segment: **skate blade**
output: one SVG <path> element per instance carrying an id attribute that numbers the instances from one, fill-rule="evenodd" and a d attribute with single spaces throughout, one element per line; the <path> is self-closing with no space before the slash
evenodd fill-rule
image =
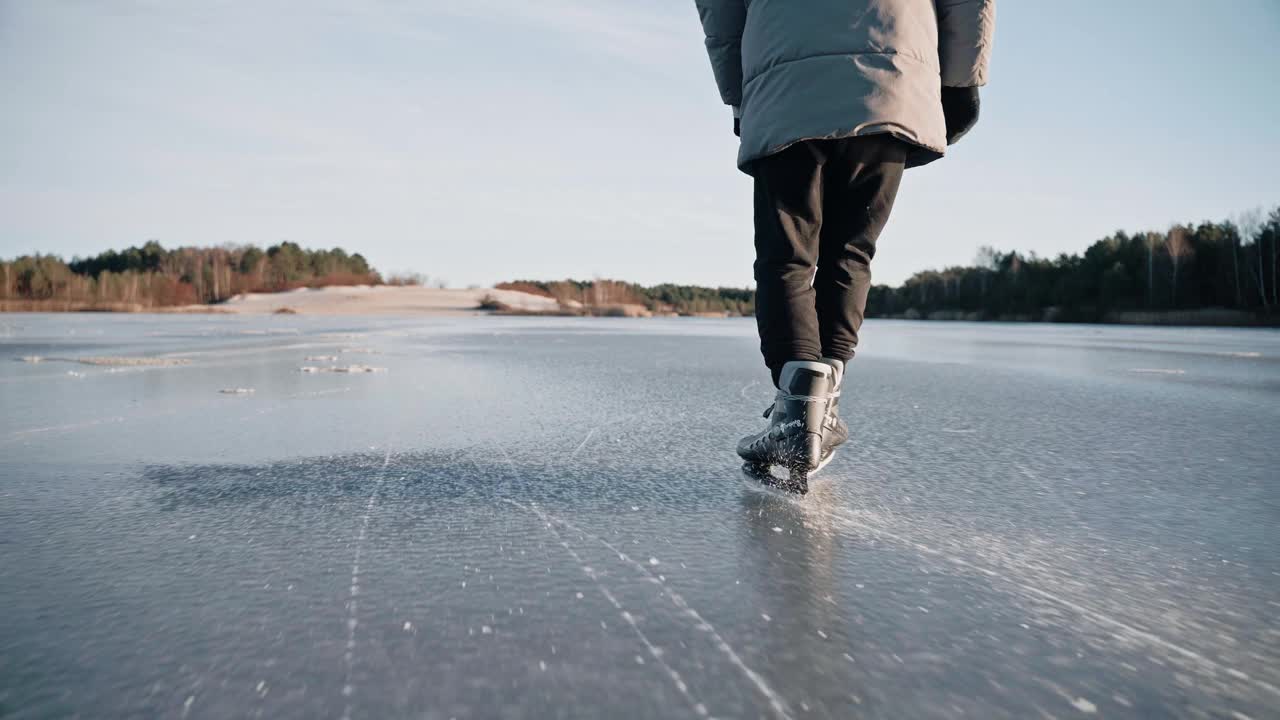
<path id="1" fill-rule="evenodd" d="M 773 474 L 771 466 L 762 465 L 757 463 L 748 462 L 743 464 L 741 469 L 744 477 L 752 481 L 756 487 L 775 493 L 779 493 L 791 498 L 795 498 L 806 494 L 808 490 L 807 477 L 809 473 L 797 470 L 790 470 L 787 478 L 779 477 Z"/>
<path id="2" fill-rule="evenodd" d="M 744 476 L 742 484 L 743 490 L 751 494 L 761 496 L 776 501 L 792 504 L 803 503 L 807 496 L 784 490 L 772 484 L 749 478 Z"/>
<path id="3" fill-rule="evenodd" d="M 782 496 L 794 499 L 806 495 L 816 475 L 828 465 L 834 458 L 837 451 L 833 450 L 824 457 L 816 467 L 806 473 L 792 470 L 789 478 L 780 478 L 772 473 L 773 466 L 749 461 L 744 462 L 741 467 L 741 472 L 748 483 L 748 487 L 753 490 L 763 490 L 769 494 Z"/>
<path id="4" fill-rule="evenodd" d="M 809 477 L 811 478 L 816 474 L 827 466 L 833 459 L 837 451 L 833 450 L 825 456 L 814 469 L 809 472 Z"/>

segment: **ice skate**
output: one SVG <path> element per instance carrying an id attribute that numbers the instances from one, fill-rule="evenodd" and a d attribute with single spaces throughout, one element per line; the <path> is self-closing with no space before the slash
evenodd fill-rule
<path id="1" fill-rule="evenodd" d="M 806 493 L 809 474 L 826 464 L 839 441 L 824 449 L 824 436 L 830 436 L 828 443 L 840 436 L 834 432 L 824 432 L 829 422 L 830 409 L 837 396 L 837 386 L 842 369 L 829 362 L 793 361 L 785 364 L 780 375 L 779 388 L 774 404 L 764 412 L 770 423 L 763 431 L 746 437 L 739 442 L 737 452 L 744 460 L 744 472 L 786 490 L 800 494 Z M 768 470 L 775 464 L 788 470 L 789 476 L 786 481 L 774 479 Z M 840 442 L 848 436 L 846 427 Z"/>
<path id="2" fill-rule="evenodd" d="M 823 468 L 831 461 L 837 448 L 848 440 L 848 426 L 839 415 L 839 402 L 842 391 L 845 368 L 845 363 L 839 360 L 831 358 L 823 358 L 819 361 L 832 366 L 835 371 L 835 386 L 832 400 L 828 403 L 826 416 L 823 423 L 822 455 L 819 464 L 811 473 L 815 473 Z"/>

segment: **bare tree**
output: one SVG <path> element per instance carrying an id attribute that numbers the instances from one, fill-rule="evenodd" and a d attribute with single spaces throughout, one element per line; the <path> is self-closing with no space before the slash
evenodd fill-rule
<path id="1" fill-rule="evenodd" d="M 1154 285 L 1154 252 L 1156 244 L 1160 241 L 1160 237 L 1158 233 L 1148 231 L 1145 235 L 1146 245 L 1148 250 L 1147 305 L 1149 309 L 1153 303 Z"/>
<path id="2" fill-rule="evenodd" d="M 220 298 L 220 284 L 219 257 L 216 251 L 210 251 L 210 257 L 212 284 L 212 295 L 211 300 L 217 302 Z"/>
<path id="3" fill-rule="evenodd" d="M 975 256 L 974 263 L 976 267 L 988 270 L 994 270 L 998 269 L 999 261 L 999 253 L 993 247 L 984 245 L 979 248 Z"/>
<path id="4" fill-rule="evenodd" d="M 999 269 L 999 254 L 993 247 L 984 245 L 978 249 L 974 262 L 975 266 L 980 269 L 980 287 L 981 295 L 984 299 L 987 295 L 988 277 Z"/>
<path id="5" fill-rule="evenodd" d="M 1270 233 L 1272 264 L 1272 304 L 1280 304 L 1280 273 L 1280 267 L 1277 263 L 1277 243 L 1280 239 L 1280 206 L 1276 206 L 1269 215 L 1267 223 Z"/>
<path id="6" fill-rule="evenodd" d="M 1257 272 L 1258 286 L 1262 305 L 1265 310 L 1269 309 L 1269 302 L 1266 291 L 1264 268 L 1265 264 L 1262 248 L 1261 236 L 1262 222 L 1262 213 L 1259 207 L 1238 213 L 1235 224 L 1242 238 L 1253 240 L 1258 254 Z"/>
<path id="7" fill-rule="evenodd" d="M 1243 306 L 1243 298 L 1240 284 L 1239 261 L 1238 254 L 1240 242 L 1238 229 L 1233 228 L 1231 235 L 1231 243 L 1236 306 L 1239 308 Z"/>
<path id="8" fill-rule="evenodd" d="M 1179 226 L 1174 226 L 1168 232 L 1165 240 L 1166 250 L 1171 260 L 1172 269 L 1171 273 L 1172 293 L 1171 299 L 1173 306 L 1177 306 L 1178 296 L 1177 292 L 1180 266 L 1183 259 L 1192 255 L 1195 251 L 1189 240 L 1186 228 Z"/>

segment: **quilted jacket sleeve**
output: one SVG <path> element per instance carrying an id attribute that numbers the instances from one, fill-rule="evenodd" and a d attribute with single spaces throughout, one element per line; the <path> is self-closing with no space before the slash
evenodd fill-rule
<path id="1" fill-rule="evenodd" d="M 995 0 L 935 0 L 939 26 L 939 57 L 941 65 L 942 85 L 950 87 L 968 87 L 985 85 L 995 26 Z"/>
<path id="2" fill-rule="evenodd" d="M 695 0 L 706 38 L 706 44 L 716 82 L 722 99 L 726 105 L 741 106 L 743 78 L 741 50 L 742 33 L 746 20 L 746 9 L 745 0 Z"/>

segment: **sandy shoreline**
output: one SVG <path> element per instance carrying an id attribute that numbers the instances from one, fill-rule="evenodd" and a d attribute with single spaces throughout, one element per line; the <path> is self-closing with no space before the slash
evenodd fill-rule
<path id="1" fill-rule="evenodd" d="M 415 286 L 332 286 L 313 289 L 306 288 L 280 293 L 238 295 L 214 307 L 218 311 L 240 314 L 267 314 L 284 312 L 325 315 L 419 315 L 442 316 L 470 315 L 482 312 L 478 307 L 486 295 L 515 310 L 534 312 L 552 312 L 559 308 L 555 300 L 522 292 L 487 288 L 473 289 L 444 289 Z"/>
<path id="2" fill-rule="evenodd" d="M 331 286 L 322 288 L 304 288 L 278 293 L 256 293 L 237 295 L 220 304 L 155 307 L 134 303 L 110 303 L 58 301 L 0 301 L 0 312 L 106 312 L 188 314 L 274 314 L 279 313 L 321 315 L 386 315 L 463 316 L 492 313 L 479 307 L 485 298 L 498 302 L 508 313 L 555 314 L 561 309 L 554 299 L 523 292 L 488 288 L 468 289 L 445 289 L 414 286 Z"/>
<path id="3" fill-rule="evenodd" d="M 176 314 L 259 314 L 462 316 L 498 314 L 523 315 L 589 315 L 615 317 L 676 316 L 674 312 L 655 312 L 640 304 L 614 304 L 584 308 L 580 303 L 570 302 L 565 307 L 552 298 L 519 291 L 488 288 L 462 289 L 446 289 L 415 286 L 362 286 L 303 288 L 277 293 L 253 293 L 237 295 L 219 304 L 151 307 L 135 303 L 112 303 L 56 301 L 0 301 L 0 312 L 110 312 Z M 696 317 L 727 317 L 723 312 L 690 313 Z"/>

